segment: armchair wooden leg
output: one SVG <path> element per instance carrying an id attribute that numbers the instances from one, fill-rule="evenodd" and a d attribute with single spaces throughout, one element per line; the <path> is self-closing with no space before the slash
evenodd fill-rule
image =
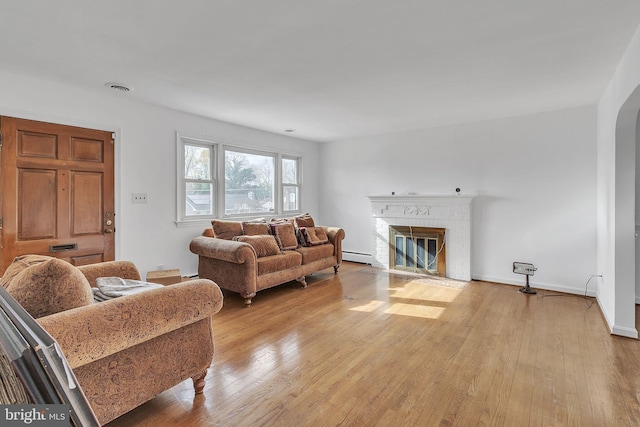
<path id="1" fill-rule="evenodd" d="M 307 285 L 306 281 L 305 276 L 303 276 L 299 278 L 294 279 L 297 281 L 301 284 L 301 286 L 303 289 L 307 287 Z"/>
<path id="2" fill-rule="evenodd" d="M 193 377 L 192 377 L 195 393 L 196 395 L 202 393 L 205 385 L 205 379 L 204 379 L 207 373 L 207 369 L 203 372 Z"/>
<path id="3" fill-rule="evenodd" d="M 245 308 L 251 307 L 250 306 L 252 302 L 252 298 L 255 297 L 256 293 L 252 293 L 247 295 L 242 295 L 242 296 L 244 299 Z"/>
<path id="4" fill-rule="evenodd" d="M 334 274 L 337 274 L 339 269 L 340 265 L 336 265 L 332 268 L 334 268 Z"/>

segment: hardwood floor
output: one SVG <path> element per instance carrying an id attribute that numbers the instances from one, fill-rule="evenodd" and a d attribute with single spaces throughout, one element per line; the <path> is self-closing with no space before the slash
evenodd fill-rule
<path id="1" fill-rule="evenodd" d="M 403 279 L 359 264 L 344 263 L 337 276 L 329 269 L 308 277 L 309 288 L 302 290 L 292 283 L 258 293 L 251 308 L 245 310 L 240 296 L 226 293 L 224 307 L 213 319 L 216 353 L 203 394 L 194 398 L 191 380 L 182 383 L 113 422 L 109 426 L 424 426 L 552 426 L 640 426 L 640 341 L 610 335 L 597 305 L 587 308 L 594 300 L 570 296 L 548 297 L 520 294 L 517 287 L 472 281 L 463 289 L 432 285 Z"/>

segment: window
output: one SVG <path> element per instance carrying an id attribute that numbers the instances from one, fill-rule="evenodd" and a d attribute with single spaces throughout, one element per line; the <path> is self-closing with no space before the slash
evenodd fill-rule
<path id="1" fill-rule="evenodd" d="M 225 196 L 224 203 L 225 215 L 254 214 L 271 213 L 275 212 L 275 196 L 274 191 L 276 156 L 267 154 L 259 154 L 252 152 L 239 151 L 235 149 L 225 149 L 225 181 L 224 192 Z"/>
<path id="2" fill-rule="evenodd" d="M 301 169 L 302 157 L 274 152 L 266 152 L 237 147 L 221 143 L 185 137 L 178 135 L 177 141 L 178 151 L 177 225 L 208 221 L 214 218 L 236 218 L 267 217 L 300 212 L 302 191 Z"/>
<path id="3" fill-rule="evenodd" d="M 202 141 L 185 138 L 181 138 L 180 151 L 180 163 L 179 167 L 181 179 L 178 185 L 179 200 L 178 215 L 180 220 L 211 218 L 215 216 L 216 197 L 215 162 L 215 145 Z"/>
<path id="4" fill-rule="evenodd" d="M 282 203 L 283 201 L 282 212 L 287 212 L 298 211 L 300 208 L 300 178 L 299 168 L 300 162 L 299 158 L 289 157 L 282 156 Z"/>

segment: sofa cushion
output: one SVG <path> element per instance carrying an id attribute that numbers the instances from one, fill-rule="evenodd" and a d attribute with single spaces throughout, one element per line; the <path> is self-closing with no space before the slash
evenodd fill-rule
<path id="1" fill-rule="evenodd" d="M 233 240 L 241 242 L 247 243 L 253 247 L 256 253 L 257 257 L 262 257 L 275 255 L 280 254 L 280 248 L 277 243 L 275 237 L 270 235 L 262 235 L 248 236 L 244 235 L 242 236 L 235 236 Z"/>
<path id="2" fill-rule="evenodd" d="M 313 219 L 308 212 L 304 214 L 300 215 L 293 218 L 298 228 L 305 227 L 315 227 L 315 224 Z"/>
<path id="3" fill-rule="evenodd" d="M 298 242 L 293 224 L 289 222 L 280 222 L 276 223 L 271 223 L 270 226 L 273 234 L 276 238 L 278 244 L 282 250 L 292 250 L 298 248 Z"/>
<path id="4" fill-rule="evenodd" d="M 230 240 L 235 236 L 239 236 L 243 234 L 242 223 L 238 221 L 212 220 L 212 227 L 215 238 Z"/>
<path id="5" fill-rule="evenodd" d="M 295 250 L 302 255 L 302 264 L 308 264 L 315 261 L 325 258 L 333 256 L 334 252 L 334 245 L 330 243 L 321 245 L 308 247 L 302 247 Z"/>
<path id="6" fill-rule="evenodd" d="M 89 283 L 81 271 L 69 263 L 56 258 L 50 258 L 29 264 L 20 260 L 16 262 L 22 266 L 22 271 L 14 275 L 7 285 L 7 290 L 25 309 L 32 317 L 37 318 L 79 307 L 93 304 L 93 295 Z M 20 267 L 16 266 L 12 270 L 12 274 Z"/>
<path id="7" fill-rule="evenodd" d="M 300 241 L 303 246 L 312 246 L 321 245 L 329 242 L 327 235 L 322 227 L 300 227 L 299 230 Z"/>
<path id="8" fill-rule="evenodd" d="M 264 257 L 257 259 L 258 271 L 258 275 L 262 275 L 276 272 L 299 266 L 302 264 L 302 255 L 296 251 L 287 251 L 277 255 Z"/>
<path id="9" fill-rule="evenodd" d="M 263 235 L 270 235 L 270 230 L 268 224 L 265 222 L 242 222 L 243 234 L 248 236 Z"/>

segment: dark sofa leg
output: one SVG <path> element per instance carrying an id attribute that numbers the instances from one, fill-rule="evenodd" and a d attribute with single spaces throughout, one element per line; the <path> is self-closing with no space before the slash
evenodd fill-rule
<path id="1" fill-rule="evenodd" d="M 334 268 L 334 274 L 337 274 L 339 269 L 340 265 L 336 265 L 332 268 Z"/>
<path id="2" fill-rule="evenodd" d="M 192 377 L 195 393 L 196 395 L 202 393 L 205 385 L 205 379 L 204 379 L 207 373 L 207 369 L 203 372 L 193 377 Z"/>

